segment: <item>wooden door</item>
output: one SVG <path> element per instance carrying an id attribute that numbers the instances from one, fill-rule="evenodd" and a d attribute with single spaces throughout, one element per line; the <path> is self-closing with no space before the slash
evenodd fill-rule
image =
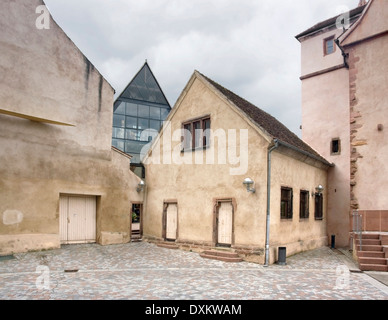
<path id="1" fill-rule="evenodd" d="M 218 244 L 221 245 L 225 245 L 229 246 L 232 245 L 233 222 L 233 206 L 231 202 L 221 202 L 220 205 L 218 212 Z"/>
<path id="2" fill-rule="evenodd" d="M 60 196 L 60 237 L 61 243 L 90 243 L 96 241 L 96 197 Z"/>
<path id="3" fill-rule="evenodd" d="M 166 239 L 171 240 L 176 240 L 177 238 L 177 231 L 178 223 L 177 225 L 178 219 L 177 204 L 169 204 L 167 208 L 166 219 Z"/>

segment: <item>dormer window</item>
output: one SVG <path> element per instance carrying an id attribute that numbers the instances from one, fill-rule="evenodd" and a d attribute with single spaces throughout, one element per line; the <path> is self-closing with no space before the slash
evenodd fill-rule
<path id="1" fill-rule="evenodd" d="M 331 37 L 324 39 L 324 56 L 329 55 L 335 52 L 335 45 L 334 36 L 331 36 Z"/>

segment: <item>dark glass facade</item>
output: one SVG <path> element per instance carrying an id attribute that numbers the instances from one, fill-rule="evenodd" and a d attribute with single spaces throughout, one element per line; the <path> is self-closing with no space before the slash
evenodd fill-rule
<path id="1" fill-rule="evenodd" d="M 163 122 L 167 117 L 171 109 L 169 104 L 151 70 L 146 62 L 139 72 L 130 83 L 114 104 L 112 145 L 122 151 L 133 156 L 131 161 L 132 165 L 141 166 L 141 160 L 140 155 L 142 150 L 159 132 Z"/>

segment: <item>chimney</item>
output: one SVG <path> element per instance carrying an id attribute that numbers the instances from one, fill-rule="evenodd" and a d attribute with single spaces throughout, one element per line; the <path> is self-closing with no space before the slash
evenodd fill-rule
<path id="1" fill-rule="evenodd" d="M 363 6 L 367 4 L 367 0 L 360 0 L 358 6 L 358 7 Z"/>

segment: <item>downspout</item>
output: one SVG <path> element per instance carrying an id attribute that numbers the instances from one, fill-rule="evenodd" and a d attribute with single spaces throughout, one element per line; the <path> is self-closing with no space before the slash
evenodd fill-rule
<path id="1" fill-rule="evenodd" d="M 270 238 L 270 211 L 271 189 L 271 153 L 279 147 L 279 143 L 278 139 L 274 139 L 274 144 L 273 146 L 269 148 L 267 156 L 267 205 L 266 226 L 266 232 L 265 253 L 265 262 L 264 266 L 267 267 L 269 266 L 269 250 L 270 246 L 269 242 Z"/>
<path id="2" fill-rule="evenodd" d="M 344 34 L 347 30 L 344 30 L 344 33 L 342 33 L 339 37 L 334 40 L 334 41 L 340 50 L 341 50 L 344 61 L 344 66 L 348 69 L 349 69 L 349 65 L 347 61 L 347 59 L 349 56 L 345 51 L 341 45 L 340 44 L 339 38 Z"/>

